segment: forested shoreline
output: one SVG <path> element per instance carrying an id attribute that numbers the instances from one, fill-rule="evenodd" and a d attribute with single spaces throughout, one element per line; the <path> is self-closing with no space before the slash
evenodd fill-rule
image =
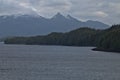
<path id="1" fill-rule="evenodd" d="M 86 27 L 80 28 L 75 30 L 69 31 L 71 32 L 61 33 L 53 32 L 47 35 L 43 36 L 39 36 L 25 37 L 15 37 L 9 38 L 4 41 L 5 44 L 18 44 L 35 45 L 56 45 L 73 46 L 93 46 L 97 48 L 93 49 L 94 50 L 106 51 L 115 52 L 120 52 L 120 25 L 114 25 L 110 27 L 110 28 L 102 30 L 98 30 Z"/>

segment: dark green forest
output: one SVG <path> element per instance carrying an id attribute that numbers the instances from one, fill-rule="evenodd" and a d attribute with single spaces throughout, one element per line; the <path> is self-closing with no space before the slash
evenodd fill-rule
<path id="1" fill-rule="evenodd" d="M 115 52 L 120 52 L 120 25 L 113 25 L 112 27 L 103 31 L 101 37 L 100 35 L 100 40 L 99 38 L 98 42 L 96 46 L 98 47 L 92 50 L 96 50 L 104 51 Z"/>
<path id="2" fill-rule="evenodd" d="M 9 38 L 4 41 L 6 45 L 7 44 L 18 44 L 35 45 L 56 45 L 73 46 L 89 46 L 98 47 L 92 50 L 96 50 L 106 51 L 115 52 L 120 52 L 120 25 L 113 25 L 113 26 L 107 29 L 103 30 L 98 30 L 86 27 L 77 29 L 69 32 L 63 33 L 61 33 L 53 32 L 49 34 L 44 36 L 40 36 L 26 37 L 17 37 Z"/>

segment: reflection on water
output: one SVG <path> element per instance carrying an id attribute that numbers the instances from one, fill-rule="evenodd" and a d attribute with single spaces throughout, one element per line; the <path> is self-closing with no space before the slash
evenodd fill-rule
<path id="1" fill-rule="evenodd" d="M 120 80 L 120 54 L 115 53 L 99 52 L 94 52 L 90 50 L 93 48 L 89 47 L 76 47 L 56 46 L 42 46 L 34 45 L 30 46 L 24 45 L 8 45 L 0 44 L 0 80 Z"/>

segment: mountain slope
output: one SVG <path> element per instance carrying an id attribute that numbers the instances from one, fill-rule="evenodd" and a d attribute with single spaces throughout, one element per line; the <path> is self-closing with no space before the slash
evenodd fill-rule
<path id="1" fill-rule="evenodd" d="M 66 17 L 59 13 L 58 12 L 55 16 L 49 19 L 39 16 L 22 15 L 20 16 L 0 16 L 0 37 L 7 36 L 25 36 L 40 35 L 47 34 L 51 32 L 64 32 L 72 30 L 77 28 L 84 27 L 90 27 L 99 29 L 108 28 L 109 26 L 103 23 L 96 21 L 91 21 L 83 22 L 76 19 L 69 15 Z"/>

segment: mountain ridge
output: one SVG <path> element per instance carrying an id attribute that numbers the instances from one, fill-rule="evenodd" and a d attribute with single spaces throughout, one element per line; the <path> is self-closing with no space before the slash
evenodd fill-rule
<path id="1" fill-rule="evenodd" d="M 57 13 L 56 15 L 51 18 L 47 18 L 40 16 L 23 15 L 20 15 L 16 16 L 18 15 L 6 16 L 0 16 L 0 37 L 15 36 L 28 36 L 39 35 L 43 35 L 53 32 L 64 32 L 68 31 L 82 27 L 90 27 L 98 29 L 102 29 L 107 28 L 110 26 L 108 25 L 98 21 L 92 21 L 91 19 L 91 22 L 83 22 L 75 18 L 70 15 L 64 16 L 60 13 Z"/>

